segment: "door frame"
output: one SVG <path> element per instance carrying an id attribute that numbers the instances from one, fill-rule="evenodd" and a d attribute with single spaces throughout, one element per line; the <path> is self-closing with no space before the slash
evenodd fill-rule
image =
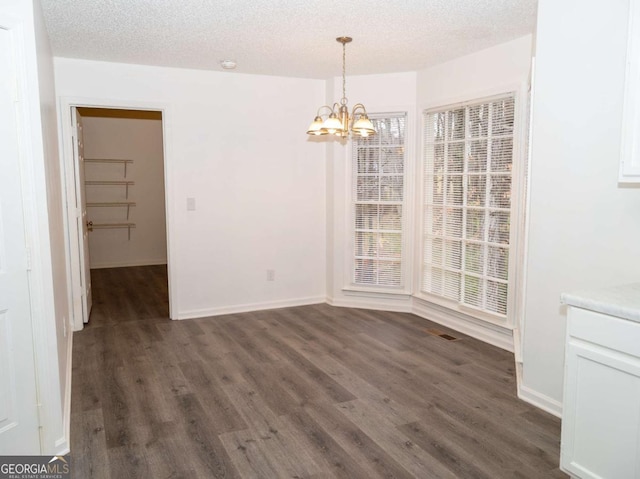
<path id="1" fill-rule="evenodd" d="M 32 414 L 25 418 L 18 418 L 18 428 L 32 420 L 35 431 L 32 445 L 33 451 L 42 453 L 46 444 L 49 423 L 42 416 L 37 405 L 47 406 L 47 402 L 42 399 L 47 390 L 47 383 L 40 378 L 43 365 L 47 359 L 42 346 L 47 323 L 46 285 L 44 277 L 42 251 L 40 247 L 39 232 L 44 232 L 38 218 L 41 195 L 37 193 L 37 176 L 38 151 L 31 141 L 36 124 L 30 110 L 33 106 L 28 83 L 27 58 L 25 43 L 26 34 L 24 20 L 0 10 L 0 28 L 8 33 L 11 44 L 9 52 L 13 59 L 15 89 L 14 94 L 15 107 L 14 112 L 17 153 L 16 161 L 19 171 L 19 177 L 15 179 L 20 185 L 20 198 L 23 220 L 25 249 L 27 258 L 25 287 L 28 291 L 28 316 L 23 320 L 30 322 L 30 330 L 29 345 L 20 343 L 18 347 L 30 347 L 30 352 L 33 356 L 33 364 L 25 364 L 21 361 L 13 365 L 17 368 L 28 367 L 33 371 L 26 371 L 28 379 L 33 381 L 33 397 L 13 398 L 17 400 L 33 404 Z"/>
<path id="2" fill-rule="evenodd" d="M 45 142 L 39 93 L 36 51 L 33 42 L 33 21 L 31 10 L 27 7 L 14 8 L 10 4 L 8 8 L 0 7 L 0 26 L 11 31 L 13 35 L 16 72 L 16 84 L 19 100 L 16 105 L 19 151 L 21 167 L 21 179 L 25 237 L 30 266 L 28 274 L 31 316 L 24 319 L 32 322 L 32 329 L 36 379 L 37 413 L 40 425 L 38 450 L 42 454 L 66 454 L 69 450 L 69 430 L 71 353 L 72 339 L 68 330 L 67 318 L 62 318 L 63 333 L 56 329 L 55 293 L 53 288 L 52 265 L 46 173 Z M 66 371 L 61 372 L 66 378 L 66 390 L 61 392 L 61 373 L 59 369 L 59 359 L 65 355 L 68 360 Z M 60 343 L 60 332 L 65 337 L 65 344 Z M 61 345 L 66 351 L 57 350 Z"/>
<path id="3" fill-rule="evenodd" d="M 75 225 L 80 236 L 74 239 L 81 248 L 79 256 L 71 256 L 72 271 L 77 271 L 79 290 L 72 290 L 80 293 L 78 295 L 73 295 L 71 303 L 75 306 L 79 300 L 83 324 L 88 322 L 91 310 L 89 299 L 91 285 L 88 240 L 88 226 L 86 222 L 86 192 L 82 191 L 84 183 L 85 166 L 80 164 L 80 158 L 84 159 L 84 153 L 80 154 L 80 147 L 83 141 L 79 134 L 81 130 L 80 112 L 74 107 L 70 107 L 72 127 L 72 136 L 73 160 L 75 193 L 74 202 L 68 201 L 70 218 L 74 205 L 80 210 L 75 213 L 77 217 Z"/>
<path id="4" fill-rule="evenodd" d="M 65 245 L 68 253 L 67 262 L 67 274 L 74 331 L 81 331 L 84 326 L 81 294 L 82 287 L 79 274 L 80 256 L 84 254 L 83 245 L 78 241 L 79 233 L 76 220 L 75 201 L 78 184 L 74 177 L 78 167 L 74 153 L 73 132 L 76 127 L 72 122 L 71 108 L 97 108 L 154 111 L 160 111 L 162 115 L 163 147 L 163 158 L 164 166 L 166 231 L 169 308 L 169 317 L 173 319 L 177 318 L 177 291 L 176 268 L 172 261 L 175 251 L 174 216 L 170 205 L 174 204 L 173 197 L 172 162 L 170 143 L 170 108 L 167 104 L 91 98 L 61 97 L 59 101 L 59 109 L 61 132 L 60 158 L 63 177 L 66 206 L 64 210 Z"/>

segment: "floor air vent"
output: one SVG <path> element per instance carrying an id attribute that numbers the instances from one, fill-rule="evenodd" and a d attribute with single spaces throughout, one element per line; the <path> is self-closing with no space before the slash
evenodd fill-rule
<path id="1" fill-rule="evenodd" d="M 440 330 L 434 329 L 426 329 L 426 332 L 432 335 L 437 336 L 446 340 L 451 341 L 459 340 L 459 338 L 457 338 L 446 333 Z"/>

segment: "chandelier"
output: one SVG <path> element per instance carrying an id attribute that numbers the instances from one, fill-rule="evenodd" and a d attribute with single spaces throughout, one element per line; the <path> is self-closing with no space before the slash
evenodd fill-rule
<path id="1" fill-rule="evenodd" d="M 352 41 L 352 37 L 339 37 L 335 40 L 342 44 L 343 51 L 342 78 L 342 88 L 343 92 L 340 103 L 334 103 L 332 107 L 325 105 L 319 108 L 315 118 L 307 131 L 308 135 L 323 135 L 332 134 L 343 138 L 348 137 L 350 133 L 356 136 L 365 137 L 372 135 L 376 133 L 372 123 L 368 117 L 364 106 L 360 102 L 354 106 L 350 116 L 347 104 L 346 91 L 346 44 Z"/>

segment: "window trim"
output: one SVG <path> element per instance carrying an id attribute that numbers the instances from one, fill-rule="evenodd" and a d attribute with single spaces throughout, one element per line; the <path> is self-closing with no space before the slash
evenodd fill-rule
<path id="1" fill-rule="evenodd" d="M 356 159 L 354 153 L 353 140 L 349 140 L 345 155 L 345 186 L 348 191 L 345 206 L 345 252 L 343 268 L 343 285 L 341 289 L 344 293 L 367 293 L 387 298 L 392 295 L 411 297 L 413 289 L 413 231 L 412 226 L 414 215 L 413 207 L 415 194 L 414 183 L 411 176 L 415 170 L 414 128 L 415 108 L 404 107 L 381 109 L 368 112 L 368 116 L 373 119 L 401 115 L 405 116 L 405 139 L 404 146 L 405 150 L 403 182 L 403 199 L 402 204 L 403 212 L 401 265 L 402 269 L 401 277 L 402 285 L 398 286 L 370 285 L 355 283 L 353 275 L 353 263 L 355 256 L 355 199 L 354 195 L 355 167 Z"/>
<path id="2" fill-rule="evenodd" d="M 416 203 L 414 214 L 414 252 L 413 297 L 430 302 L 467 315 L 488 323 L 513 329 L 520 324 L 526 298 L 523 289 L 526 273 L 526 241 L 528 220 L 525 216 L 527 208 L 529 191 L 527 185 L 530 174 L 530 167 L 527 148 L 527 142 L 529 119 L 527 104 L 529 95 L 529 79 L 521 82 L 509 84 L 499 88 L 465 95 L 461 97 L 422 105 L 418 112 L 420 129 L 417 142 L 419 154 L 416 164 L 416 178 L 418 182 L 415 195 Z M 515 126 L 513 136 L 513 151 L 511 224 L 509 240 L 509 286 L 506 317 L 476 308 L 433 294 L 421 291 L 423 270 L 424 228 L 425 160 L 423 152 L 426 146 L 424 113 L 429 110 L 447 110 L 494 100 L 506 95 L 513 95 Z"/>

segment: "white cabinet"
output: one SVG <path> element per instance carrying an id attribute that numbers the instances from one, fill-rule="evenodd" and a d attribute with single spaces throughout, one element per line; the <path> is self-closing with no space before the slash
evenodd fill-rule
<path id="1" fill-rule="evenodd" d="M 619 183 L 640 183 L 640 2 L 636 0 L 630 0 L 628 40 L 627 52 L 622 129 Z"/>
<path id="2" fill-rule="evenodd" d="M 640 322 L 635 320 L 636 314 L 633 309 L 608 308 L 624 317 L 589 310 L 584 307 L 592 305 L 588 300 L 580 302 L 564 294 L 563 299 L 569 305 L 568 317 L 561 448 L 561 469 L 577 478 L 610 479 L 640 479 Z M 596 310 L 607 311 L 606 304 L 595 302 Z M 637 295 L 632 301 L 640 300 Z"/>

